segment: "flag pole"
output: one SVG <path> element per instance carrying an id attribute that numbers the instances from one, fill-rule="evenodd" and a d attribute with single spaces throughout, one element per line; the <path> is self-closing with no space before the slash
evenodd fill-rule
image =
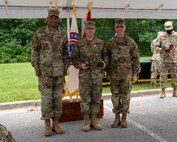
<path id="1" fill-rule="evenodd" d="M 73 0 L 73 11 L 76 17 L 76 2 L 77 1 Z M 77 92 L 76 97 L 76 101 L 78 101 L 78 96 L 79 96 Z"/>
<path id="2" fill-rule="evenodd" d="M 72 0 L 71 7 L 72 5 L 72 11 L 76 16 L 75 10 L 76 12 L 75 4 L 75 0 Z M 72 95 L 68 96 L 70 97 L 70 101 L 72 101 Z"/>
<path id="3" fill-rule="evenodd" d="M 55 8 L 57 11 L 59 7 L 59 3 L 58 0 L 55 0 Z"/>
<path id="4" fill-rule="evenodd" d="M 79 85 L 79 78 L 78 76 L 79 70 L 75 68 L 73 64 L 72 63 L 72 56 L 71 58 L 72 51 L 74 47 L 74 46 L 79 39 L 78 27 L 77 23 L 76 14 L 76 5 L 75 0 L 72 0 L 71 6 L 72 8 L 72 16 L 70 32 L 70 41 L 69 45 L 70 61 L 71 63 L 68 69 L 68 95 L 70 99 L 71 102 L 72 100 L 72 96 L 76 95 L 76 100 L 78 101 Z"/>

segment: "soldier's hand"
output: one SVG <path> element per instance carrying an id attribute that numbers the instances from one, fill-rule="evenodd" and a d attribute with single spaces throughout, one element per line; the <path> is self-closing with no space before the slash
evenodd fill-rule
<path id="1" fill-rule="evenodd" d="M 157 51 L 161 52 L 163 49 L 162 48 L 158 48 Z"/>
<path id="2" fill-rule="evenodd" d="M 135 74 L 133 74 L 131 80 L 131 82 L 135 83 L 138 79 L 137 75 Z"/>
<path id="3" fill-rule="evenodd" d="M 80 67 L 83 69 L 88 69 L 89 67 L 87 64 L 81 63 Z"/>
<path id="4" fill-rule="evenodd" d="M 163 53 L 167 51 L 163 48 L 161 48 L 160 52 Z"/>
<path id="5" fill-rule="evenodd" d="M 163 46 L 162 49 L 164 51 L 170 51 L 170 47 L 168 46 Z"/>
<path id="6" fill-rule="evenodd" d="M 177 52 L 177 48 L 173 48 L 172 50 L 171 48 L 172 51 Z"/>
<path id="7" fill-rule="evenodd" d="M 40 69 L 36 69 L 38 70 L 35 70 L 36 74 L 37 77 L 41 78 L 42 77 L 42 73 L 41 73 Z"/>

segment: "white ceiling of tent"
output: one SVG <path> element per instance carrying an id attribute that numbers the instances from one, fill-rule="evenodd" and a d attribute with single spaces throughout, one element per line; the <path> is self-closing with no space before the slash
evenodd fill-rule
<path id="1" fill-rule="evenodd" d="M 136 18 L 157 19 L 177 19 L 177 0 L 90 0 L 92 3 L 92 17 L 95 18 Z M 0 0 L 0 18 L 46 18 L 47 16 L 47 10 L 50 6 L 50 4 L 51 0 Z M 87 10 L 88 0 L 76 0 L 77 13 L 77 17 L 80 18 L 85 18 L 85 17 Z M 68 6 L 70 7 L 71 0 L 59 0 L 60 16 L 60 17 L 65 18 L 69 16 L 71 17 L 71 10 L 69 10 L 69 12 L 66 10 Z M 55 0 L 53 0 L 53 6 Z"/>

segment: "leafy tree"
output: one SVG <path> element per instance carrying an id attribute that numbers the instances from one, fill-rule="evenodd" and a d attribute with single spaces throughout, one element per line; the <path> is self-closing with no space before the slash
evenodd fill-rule
<path id="1" fill-rule="evenodd" d="M 0 19 L 0 63 L 22 62 L 25 62 L 30 61 L 31 44 L 32 38 L 36 30 L 40 27 L 46 25 L 46 19 Z M 152 54 L 150 51 L 150 45 L 151 41 L 155 38 L 158 32 L 164 30 L 164 22 L 168 20 L 157 20 L 151 19 L 152 20 L 143 19 L 126 19 L 126 34 L 133 38 L 137 43 L 140 50 L 141 56 L 151 56 Z M 96 37 L 100 38 L 106 42 L 110 38 L 115 34 L 114 27 L 114 19 L 94 19 L 96 23 L 97 28 L 95 33 Z M 60 19 L 60 25 L 66 32 L 67 28 L 67 23 L 66 19 Z M 79 18 L 78 21 L 79 33 L 81 33 L 81 21 Z M 174 27 L 177 27 L 177 22 L 173 20 Z"/>

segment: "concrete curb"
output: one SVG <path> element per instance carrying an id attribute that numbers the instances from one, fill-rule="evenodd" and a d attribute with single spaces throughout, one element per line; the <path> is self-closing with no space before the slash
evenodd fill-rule
<path id="1" fill-rule="evenodd" d="M 136 91 L 132 91 L 131 94 L 132 97 L 146 96 L 153 95 L 158 95 L 158 93 L 160 97 L 161 89 L 155 89 L 153 90 L 148 90 Z M 111 94 L 103 94 L 103 98 L 106 99 L 110 99 L 111 98 Z M 167 88 L 166 91 L 166 93 L 172 93 L 173 89 L 171 88 Z"/>
<path id="2" fill-rule="evenodd" d="M 4 103 L 0 103 L 0 110 L 5 110 L 12 109 L 21 108 L 30 107 L 35 108 L 40 106 L 41 105 L 41 101 L 39 100 L 31 100 L 29 101 L 24 101 L 16 102 Z M 159 94 L 160 96 L 161 91 L 160 89 L 156 89 L 154 90 L 150 90 L 136 91 L 132 91 L 131 93 L 132 97 L 144 96 L 151 95 L 155 95 Z M 103 94 L 103 99 L 109 99 L 111 98 L 111 94 Z M 169 88 L 167 89 L 166 90 L 167 93 L 172 93 L 172 88 Z M 65 99 L 67 99 L 66 97 Z"/>
<path id="3" fill-rule="evenodd" d="M 28 101 L 22 101 L 16 102 L 4 103 L 0 103 L 0 110 L 4 110 L 13 109 L 19 108 L 32 107 L 37 107 L 41 105 L 41 101 L 39 100 L 32 100 Z"/>

